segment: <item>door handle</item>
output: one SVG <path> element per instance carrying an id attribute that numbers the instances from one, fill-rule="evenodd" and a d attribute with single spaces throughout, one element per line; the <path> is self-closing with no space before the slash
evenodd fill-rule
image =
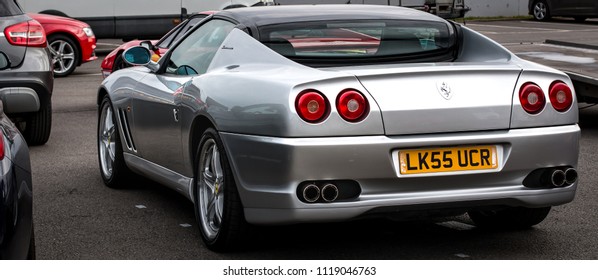
<path id="1" fill-rule="evenodd" d="M 173 109 L 173 115 L 175 122 L 179 122 L 179 109 Z"/>

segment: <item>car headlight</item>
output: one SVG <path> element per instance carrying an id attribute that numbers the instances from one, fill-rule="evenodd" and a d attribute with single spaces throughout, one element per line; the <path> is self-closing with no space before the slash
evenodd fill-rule
<path id="1" fill-rule="evenodd" d="M 89 27 L 85 27 L 84 26 L 83 31 L 88 37 L 93 37 L 94 35 L 94 34 L 91 28 Z"/>

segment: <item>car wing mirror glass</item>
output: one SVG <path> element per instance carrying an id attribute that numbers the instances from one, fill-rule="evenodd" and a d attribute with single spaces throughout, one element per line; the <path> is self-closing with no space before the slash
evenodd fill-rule
<path id="1" fill-rule="evenodd" d="M 123 59 L 123 60 L 132 65 L 136 66 L 147 65 L 151 60 L 151 54 L 150 50 L 145 47 L 140 46 L 136 46 L 128 49 L 124 51 L 122 55 Z"/>
<path id="2" fill-rule="evenodd" d="M 6 54 L 2 52 L 0 52 L 0 70 L 2 70 L 6 69 L 10 67 L 10 61 Z"/>

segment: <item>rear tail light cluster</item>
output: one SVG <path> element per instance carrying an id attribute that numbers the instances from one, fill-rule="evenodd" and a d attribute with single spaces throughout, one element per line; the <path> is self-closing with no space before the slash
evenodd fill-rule
<path id="1" fill-rule="evenodd" d="M 570 88 L 564 83 L 560 81 L 556 81 L 551 84 L 549 93 L 549 97 L 552 105 L 557 111 L 562 112 L 567 111 L 571 107 L 573 100 L 572 92 Z"/>
<path id="2" fill-rule="evenodd" d="M 519 97 L 522 108 L 529 114 L 538 114 L 545 108 L 546 102 L 546 98 L 544 93 L 540 87 L 536 84 L 531 82 L 527 82 L 520 87 Z M 571 88 L 568 85 L 561 81 L 555 81 L 550 85 L 549 92 L 549 99 L 552 106 L 556 111 L 564 112 L 570 109 L 573 102 L 573 97 Z"/>
<path id="3" fill-rule="evenodd" d="M 311 123 L 317 123 L 321 122 L 327 118 L 330 112 L 330 104 L 325 96 L 321 92 L 311 89 L 302 92 L 298 95 L 295 103 L 296 109 L 300 117 L 305 121 Z M 358 122 L 364 119 L 369 114 L 369 103 L 363 94 L 355 89 L 345 89 L 338 94 L 336 101 L 336 107 L 339 114 L 343 119 L 349 122 Z"/>
<path id="4" fill-rule="evenodd" d="M 296 104 L 297 110 L 301 118 L 307 122 L 312 123 L 316 123 L 321 121 L 328 115 L 329 111 L 329 104 L 327 100 L 323 94 L 317 91 L 313 90 L 306 90 L 301 93 L 297 98 Z"/>
<path id="5" fill-rule="evenodd" d="M 46 47 L 47 44 L 45 31 L 40 23 L 34 20 L 31 20 L 26 22 L 22 22 L 8 27 L 4 29 L 5 36 L 10 44 L 19 46 L 38 47 Z"/>

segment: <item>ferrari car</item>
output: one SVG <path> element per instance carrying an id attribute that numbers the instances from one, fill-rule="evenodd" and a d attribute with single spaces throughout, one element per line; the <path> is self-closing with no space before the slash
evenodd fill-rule
<path id="1" fill-rule="evenodd" d="M 95 50 L 96 46 L 96 38 L 92 30 L 88 24 L 74 19 L 52 15 L 28 13 L 28 15 L 40 23 L 43 27 L 47 36 L 48 46 L 51 53 L 54 65 L 54 75 L 57 77 L 64 77 L 69 75 L 79 66 L 84 63 L 96 60 Z"/>
<path id="2" fill-rule="evenodd" d="M 32 213 L 32 184 L 29 151 L 28 147 L 23 137 L 9 118 L 5 116 L 3 102 L 0 100 L 0 260 L 9 259 L 35 259 L 35 244 Z M 5 53 L 0 51 L 0 71 L 4 71 L 11 67 L 9 58 Z"/>
<path id="3" fill-rule="evenodd" d="M 127 49 L 134 46 L 138 46 L 144 43 L 153 53 L 153 59 L 157 61 L 162 55 L 164 55 L 171 45 L 182 36 L 190 29 L 203 19 L 214 12 L 210 11 L 206 11 L 192 15 L 186 20 L 175 27 L 159 40 L 147 41 L 137 40 L 133 40 L 125 43 L 116 48 L 107 55 L 102 61 L 101 66 L 102 76 L 105 78 L 113 72 L 120 69 L 130 67 L 122 58 L 122 53 Z"/>
<path id="4" fill-rule="evenodd" d="M 212 250 L 232 250 L 244 244 L 249 226 L 325 222 L 384 216 L 396 218 L 415 212 L 455 215 L 467 212 L 476 226 L 491 228 L 527 228 L 544 221 L 552 207 L 573 201 L 577 185 L 577 171 L 580 131 L 572 81 L 562 72 L 521 59 L 493 41 L 468 28 L 424 12 L 398 7 L 341 5 L 250 7 L 223 11 L 206 18 L 176 42 L 156 64 L 147 48 L 133 47 L 123 52 L 123 59 L 136 66 L 115 72 L 103 81 L 96 96 L 99 107 L 97 137 L 100 173 L 107 187 L 126 187 L 136 173 L 171 187 L 193 202 L 203 242 Z"/>

